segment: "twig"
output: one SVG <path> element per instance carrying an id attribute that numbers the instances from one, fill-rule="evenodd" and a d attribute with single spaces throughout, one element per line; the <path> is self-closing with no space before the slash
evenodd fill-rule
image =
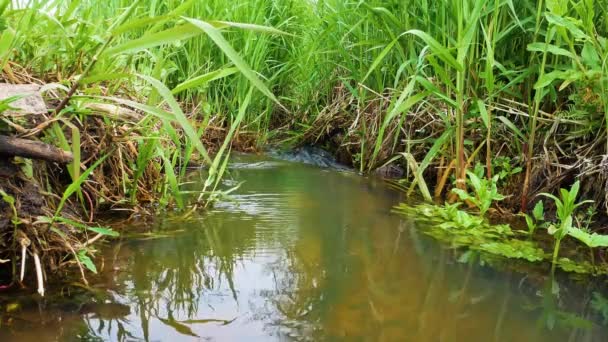
<path id="1" fill-rule="evenodd" d="M 72 161 L 73 157 L 71 153 L 57 148 L 51 145 L 36 141 L 0 135 L 0 155 L 11 156 L 17 156 L 61 163 L 68 163 Z"/>
<path id="2" fill-rule="evenodd" d="M 94 243 L 95 242 L 104 236 L 104 234 L 99 233 L 94 237 L 85 242 L 85 244 L 83 245 L 87 246 Z"/>

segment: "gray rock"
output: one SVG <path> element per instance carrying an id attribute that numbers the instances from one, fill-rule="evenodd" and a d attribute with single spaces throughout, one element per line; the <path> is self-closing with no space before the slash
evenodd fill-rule
<path id="1" fill-rule="evenodd" d="M 393 179 L 398 178 L 402 178 L 405 174 L 405 170 L 400 166 L 394 163 L 390 163 L 392 164 L 388 164 L 376 169 L 374 172 L 375 175 L 385 178 L 389 178 Z"/>
<path id="2" fill-rule="evenodd" d="M 24 95 L 26 96 L 11 103 L 11 106 L 18 109 L 17 111 L 13 110 L 8 110 L 3 113 L 8 114 L 40 114 L 47 113 L 48 109 L 40 93 L 41 85 L 31 84 L 25 84 L 21 85 L 13 84 L 0 83 L 0 101 L 10 97 L 20 95 Z"/>
<path id="3" fill-rule="evenodd" d="M 303 146 L 291 151 L 283 152 L 285 151 L 271 151 L 269 154 L 274 157 L 283 160 L 294 162 L 298 162 L 324 168 L 328 168 L 340 170 L 349 170 L 349 168 L 337 162 L 332 154 L 320 148 L 313 146 Z"/>

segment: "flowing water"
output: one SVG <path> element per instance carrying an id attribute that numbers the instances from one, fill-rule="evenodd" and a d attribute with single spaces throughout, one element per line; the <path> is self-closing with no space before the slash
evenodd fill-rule
<path id="1" fill-rule="evenodd" d="M 3 295 L 0 299 L 1 318 L 0 341 L 71 341 L 75 340 L 170 341 L 270 341 L 279 340 L 326 341 L 601 341 L 605 335 L 600 321 L 590 321 L 589 293 L 580 293 L 580 305 L 574 305 L 569 312 L 561 307 L 560 301 L 541 297 L 542 280 L 498 271 L 476 264 L 459 262 L 452 251 L 419 234 L 415 222 L 408 222 L 389 212 L 401 196 L 378 180 L 364 178 L 352 173 L 262 157 L 240 156 L 233 163 L 225 186 L 242 185 L 228 199 L 220 201 L 211 211 L 185 220 L 173 215 L 159 218 L 145 228 L 149 233 L 110 243 L 96 259 L 101 274 L 91 278 L 89 290 L 67 283 L 51 289 L 44 299 L 28 294 Z M 196 174 L 190 188 L 197 188 Z"/>

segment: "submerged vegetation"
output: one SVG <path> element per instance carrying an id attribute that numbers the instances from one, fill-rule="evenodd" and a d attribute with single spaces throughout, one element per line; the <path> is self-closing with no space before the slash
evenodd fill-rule
<path id="1" fill-rule="evenodd" d="M 0 130 L 3 135 L 37 140 L 69 152 L 70 160 L 62 164 L 8 156 L 9 177 L 0 178 L 0 259 L 7 261 L 2 278 L 17 280 L 19 265 L 26 265 L 26 255 L 33 255 L 41 284 L 44 270 L 75 261 L 95 272 L 93 243 L 100 237 L 117 233 L 99 225 L 101 214 L 110 210 L 142 215 L 167 207 L 187 211 L 206 206 L 222 193 L 216 191 L 232 150 L 259 150 L 270 143 L 286 146 L 312 143 L 332 151 L 341 161 L 365 173 L 388 167 L 404 171 L 403 185 L 410 194 L 417 187 L 426 201 L 460 201 L 479 210 L 478 219 L 451 205 L 433 208 L 456 224 L 489 228 L 480 235 L 493 241 L 480 243 L 484 250 L 508 251 L 495 244 L 517 232 L 488 225 L 486 217 L 494 205 L 501 213 L 527 213 L 529 237 L 547 231 L 555 237 L 553 262 L 558 265 L 561 239 L 570 236 L 593 248 L 606 246 L 598 230 L 608 217 L 608 2 L 590 0 L 308 1 L 309 0 L 139 1 L 112 0 L 0 1 L 0 61 L 4 83 L 38 83 L 49 108 L 48 113 L 16 113 L 9 107 L 19 97 L 3 99 Z M 209 177 L 195 197 L 183 187 L 188 166 L 203 165 Z M 590 224 L 591 216 L 580 219 L 573 210 L 590 200 L 597 224 Z M 516 239 L 543 259 L 528 239 Z M 539 194 L 548 193 L 541 211 Z"/>
<path id="2" fill-rule="evenodd" d="M 568 272 L 587 273 L 597 275 L 608 275 L 608 266 L 604 260 L 596 264 L 594 247 L 608 248 L 608 236 L 589 232 L 589 225 L 580 228 L 574 222 L 576 208 L 593 201 L 576 202 L 580 184 L 577 180 L 570 190 L 560 189 L 560 198 L 549 194 L 542 194 L 554 201 L 556 209 L 556 222 L 546 221 L 544 215 L 544 206 L 542 201 L 537 202 L 531 215 L 523 213 L 528 230 L 512 230 L 510 226 L 505 224 L 498 225 L 492 224 L 484 215 L 493 200 L 500 200 L 505 198 L 495 192 L 495 183 L 489 186 L 478 179 L 474 173 L 469 172 L 472 186 L 475 190 L 476 197 L 454 188 L 463 201 L 470 201 L 480 210 L 478 216 L 459 209 L 461 203 L 446 204 L 442 207 L 428 204 L 410 205 L 402 204 L 396 208 L 397 212 L 410 217 L 417 217 L 423 224 L 425 233 L 442 241 L 451 243 L 452 247 L 467 249 L 512 259 L 523 259 L 533 262 L 551 260 L 553 275 L 557 266 Z M 559 258 L 560 246 L 566 236 L 576 239 L 590 249 L 590 253 L 577 253 L 577 248 L 574 248 L 575 253 L 570 253 L 569 257 Z M 548 246 L 545 240 L 534 241 L 535 233 L 538 227 L 545 228 L 548 235 L 553 236 L 553 249 L 551 258 L 544 250 Z M 498 180 L 496 175 L 492 181 Z"/>

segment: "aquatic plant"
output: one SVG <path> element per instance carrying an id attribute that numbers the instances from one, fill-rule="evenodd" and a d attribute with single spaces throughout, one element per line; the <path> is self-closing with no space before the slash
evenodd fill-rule
<path id="1" fill-rule="evenodd" d="M 598 243 L 603 243 L 608 242 L 608 239 L 604 239 L 597 235 L 593 237 L 584 232 L 573 225 L 573 215 L 576 209 L 582 205 L 593 202 L 588 200 L 577 202 L 578 193 L 581 183 L 577 180 L 572 186 L 570 190 L 560 189 L 560 198 L 548 193 L 540 194 L 551 199 L 552 199 L 556 207 L 557 224 L 552 224 L 547 227 L 549 233 L 554 237 L 555 241 L 553 256 L 552 260 L 554 265 L 557 261 L 561 241 L 565 236 L 570 235 L 587 244 L 591 247 Z"/>
<path id="2" fill-rule="evenodd" d="M 531 216 L 525 213 L 523 213 L 528 229 L 529 233 L 531 237 L 540 226 L 545 227 L 549 224 L 545 222 L 544 207 L 543 200 L 539 200 L 536 204 L 534 208 Z"/>
<path id="3" fill-rule="evenodd" d="M 412 206 L 403 203 L 394 209 L 399 213 L 411 217 L 415 217 L 420 229 L 426 234 L 431 236 L 454 247 L 481 252 L 491 256 L 526 260 L 532 262 L 537 262 L 545 260 L 545 252 L 532 241 L 520 239 L 520 234 L 516 231 L 511 230 L 510 226 L 504 224 L 500 225 L 493 225 L 489 223 L 482 217 L 470 214 L 458 208 L 462 204 L 447 204 L 443 206 L 437 206 L 429 204 L 423 204 Z"/>
<path id="4" fill-rule="evenodd" d="M 503 195 L 499 194 L 497 188 L 497 183 L 499 179 L 499 175 L 496 175 L 490 179 L 484 177 L 480 177 L 473 172 L 467 170 L 468 182 L 473 191 L 473 195 L 471 195 L 463 189 L 456 188 L 452 189 L 452 192 L 456 193 L 462 201 L 468 201 L 475 205 L 479 210 L 480 214 L 483 218 L 493 202 L 505 199 Z"/>
<path id="5" fill-rule="evenodd" d="M 499 176 L 499 180 L 503 183 L 507 182 L 514 176 L 522 172 L 523 168 L 519 166 L 514 167 L 514 162 L 511 157 L 503 156 L 499 156 L 494 158 L 490 158 L 492 163 L 491 165 L 493 172 Z"/>
<path id="6" fill-rule="evenodd" d="M 608 267 L 604 264 L 595 264 L 592 253 L 590 260 L 577 255 L 576 260 L 564 257 L 558 258 L 554 248 L 552 253 L 544 250 L 545 246 L 528 233 L 518 230 L 512 230 L 510 226 L 505 224 L 493 225 L 481 216 L 468 213 L 460 209 L 461 203 L 440 205 L 424 204 L 410 205 L 403 203 L 394 208 L 396 212 L 409 218 L 415 219 L 418 228 L 424 233 L 455 248 L 461 248 L 482 253 L 487 261 L 497 258 L 518 259 L 534 263 L 548 261 L 552 262 L 553 273 L 557 267 L 566 272 L 584 274 L 601 275 L 608 274 Z M 572 233 L 568 235 L 587 243 L 590 248 L 600 246 L 606 242 L 606 237 L 595 233 L 595 235 L 584 232 L 580 235 L 581 229 L 570 227 Z M 548 227 L 550 222 L 539 220 L 540 227 Z M 540 219 L 540 212 L 536 211 Z"/>

